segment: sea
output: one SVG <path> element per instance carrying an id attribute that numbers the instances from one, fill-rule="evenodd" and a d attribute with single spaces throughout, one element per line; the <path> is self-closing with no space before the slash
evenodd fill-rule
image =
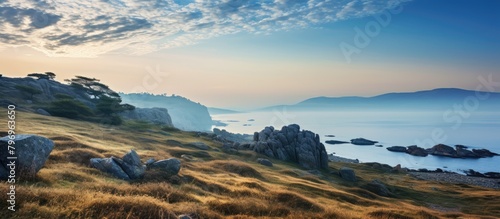
<path id="1" fill-rule="evenodd" d="M 284 125 L 297 124 L 303 129 L 312 131 L 320 135 L 320 139 L 324 144 L 328 154 L 333 153 L 338 156 L 353 159 L 357 159 L 361 162 L 377 162 L 394 166 L 399 164 L 403 167 L 414 169 L 424 168 L 430 170 L 440 169 L 459 173 L 471 169 L 481 172 L 500 172 L 500 156 L 489 158 L 471 159 L 453 158 L 434 156 L 418 157 L 403 153 L 390 152 L 386 148 L 392 146 L 406 146 L 415 145 L 425 148 L 429 148 L 440 143 L 452 146 L 457 145 L 463 145 L 473 149 L 479 149 L 483 148 L 500 154 L 500 112 L 466 112 L 462 111 L 456 112 L 450 110 L 417 112 L 407 111 L 364 111 L 340 110 L 336 111 L 314 110 L 290 111 L 284 107 L 272 110 L 229 114 L 212 115 L 212 119 L 227 124 L 226 126 L 213 126 L 233 133 L 252 134 L 268 126 L 272 126 L 279 129 Z M 348 141 L 360 137 L 379 142 L 384 147 L 366 146 L 360 146 L 349 144 L 340 144 L 336 145 L 326 144 L 325 140 L 333 140 Z M 332 134 L 336 137 L 326 137 Z"/>

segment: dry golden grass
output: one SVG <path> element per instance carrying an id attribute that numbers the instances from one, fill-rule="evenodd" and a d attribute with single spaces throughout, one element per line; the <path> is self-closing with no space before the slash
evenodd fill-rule
<path id="1" fill-rule="evenodd" d="M 222 146 L 191 133 L 135 124 L 118 127 L 102 127 L 97 124 L 18 112 L 18 132 L 42 135 L 53 140 L 55 147 L 44 167 L 34 179 L 24 180 L 17 183 L 17 211 L 13 213 L 6 210 L 5 202 L 1 202 L 0 218 L 173 218 L 184 213 L 194 218 L 331 218 L 425 219 L 446 218 L 491 218 L 500 217 L 500 191 L 461 185 L 454 185 L 417 180 L 407 175 L 391 173 L 382 167 L 375 165 L 330 163 L 331 169 L 316 175 L 309 174 L 296 165 L 274 160 L 274 167 L 263 166 L 254 161 L 261 156 L 245 150 L 236 154 L 227 154 L 217 150 L 201 151 L 185 145 L 191 142 L 202 141 L 214 148 Z M 131 149 L 135 149 L 144 161 L 150 157 L 161 159 L 189 155 L 195 159 L 182 159 L 182 168 L 178 177 L 162 178 L 150 172 L 144 179 L 130 182 L 115 179 L 89 166 L 89 159 L 95 157 L 121 156 Z M 378 179 L 385 183 L 394 195 L 389 198 L 379 196 L 363 188 L 373 179 Z M 354 168 L 361 181 L 354 183 L 347 182 L 329 171 L 338 170 L 342 165 Z M 4 192 L 9 184 L 2 182 L 0 186 Z M 0 123 L 4 123 L 5 119 L 0 119 Z"/>

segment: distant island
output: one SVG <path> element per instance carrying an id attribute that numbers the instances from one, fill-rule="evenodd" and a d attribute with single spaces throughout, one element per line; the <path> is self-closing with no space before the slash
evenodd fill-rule
<path id="1" fill-rule="evenodd" d="M 468 90 L 456 88 L 436 88 L 438 89 L 410 92 L 389 93 L 370 97 L 349 96 L 341 97 L 316 97 L 308 99 L 292 105 L 278 105 L 259 109 L 259 111 L 265 111 L 287 107 L 287 110 L 306 110 L 314 108 L 316 110 L 333 110 L 331 109 L 346 110 L 368 109 L 375 110 L 442 110 L 451 108 L 458 103 L 462 103 L 469 108 L 479 108 L 486 111 L 498 111 L 500 104 L 500 93 Z"/>

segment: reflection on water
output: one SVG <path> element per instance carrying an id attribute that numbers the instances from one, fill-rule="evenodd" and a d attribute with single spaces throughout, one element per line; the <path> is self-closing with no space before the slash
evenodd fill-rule
<path id="1" fill-rule="evenodd" d="M 359 137 L 378 141 L 385 146 L 381 148 L 370 146 L 356 146 L 348 144 L 336 145 L 325 144 L 328 153 L 334 152 L 338 155 L 350 158 L 356 158 L 363 162 L 378 162 L 393 165 L 401 164 L 403 166 L 411 168 L 426 168 L 431 169 L 447 167 L 451 171 L 458 171 L 462 169 L 473 169 L 483 172 L 491 171 L 500 172 L 500 157 L 476 159 L 457 159 L 433 156 L 423 157 L 417 157 L 405 154 L 389 152 L 385 147 L 399 145 L 403 146 L 414 145 L 427 148 L 439 143 L 444 143 L 450 145 L 460 144 L 476 148 L 485 148 L 500 154 L 500 112 L 474 112 L 471 116 L 460 121 L 446 121 L 443 117 L 443 112 L 371 112 L 326 111 L 276 112 L 259 112 L 217 115 L 212 116 L 214 120 L 220 120 L 228 124 L 226 127 L 220 127 L 231 132 L 251 134 L 262 129 L 267 126 L 281 127 L 288 124 L 295 123 L 300 125 L 302 129 L 307 129 L 319 134 L 323 142 L 330 139 L 341 140 L 348 140 Z M 335 135 L 335 138 L 325 137 L 325 135 Z"/>

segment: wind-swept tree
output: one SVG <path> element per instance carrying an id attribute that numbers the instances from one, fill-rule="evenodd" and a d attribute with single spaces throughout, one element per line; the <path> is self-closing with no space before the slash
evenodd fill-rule
<path id="1" fill-rule="evenodd" d="M 70 83 L 71 86 L 86 93 L 92 100 L 95 104 L 96 108 L 95 114 L 98 116 L 103 117 L 103 120 L 110 120 L 109 123 L 115 125 L 119 125 L 122 121 L 118 114 L 119 113 L 128 110 L 132 110 L 136 108 L 129 104 L 121 104 L 121 99 L 118 93 L 112 90 L 105 84 L 101 83 L 99 79 L 82 76 L 76 76 L 74 79 L 65 80 Z"/>
<path id="2" fill-rule="evenodd" d="M 91 78 L 82 76 L 75 76 L 75 78 L 71 79 L 66 79 L 65 81 L 69 82 L 71 86 L 77 89 L 85 91 L 92 99 L 96 100 L 103 96 L 106 96 L 114 98 L 119 98 L 119 95 L 108 87 L 107 85 L 100 83 L 100 80 L 95 78 Z"/>
<path id="3" fill-rule="evenodd" d="M 50 80 L 54 80 L 56 76 L 56 74 L 52 72 L 47 72 L 43 73 L 31 73 L 26 76 L 30 77 L 38 79 L 36 80 L 45 79 Z"/>
<path id="4" fill-rule="evenodd" d="M 43 73 L 31 73 L 26 76 L 28 76 L 34 78 L 36 78 L 38 80 L 43 79 L 47 79 L 47 80 L 51 78 L 47 75 Z"/>
<path id="5" fill-rule="evenodd" d="M 45 76 L 46 74 L 50 80 L 54 80 L 56 76 L 56 74 L 52 72 L 45 72 Z"/>

